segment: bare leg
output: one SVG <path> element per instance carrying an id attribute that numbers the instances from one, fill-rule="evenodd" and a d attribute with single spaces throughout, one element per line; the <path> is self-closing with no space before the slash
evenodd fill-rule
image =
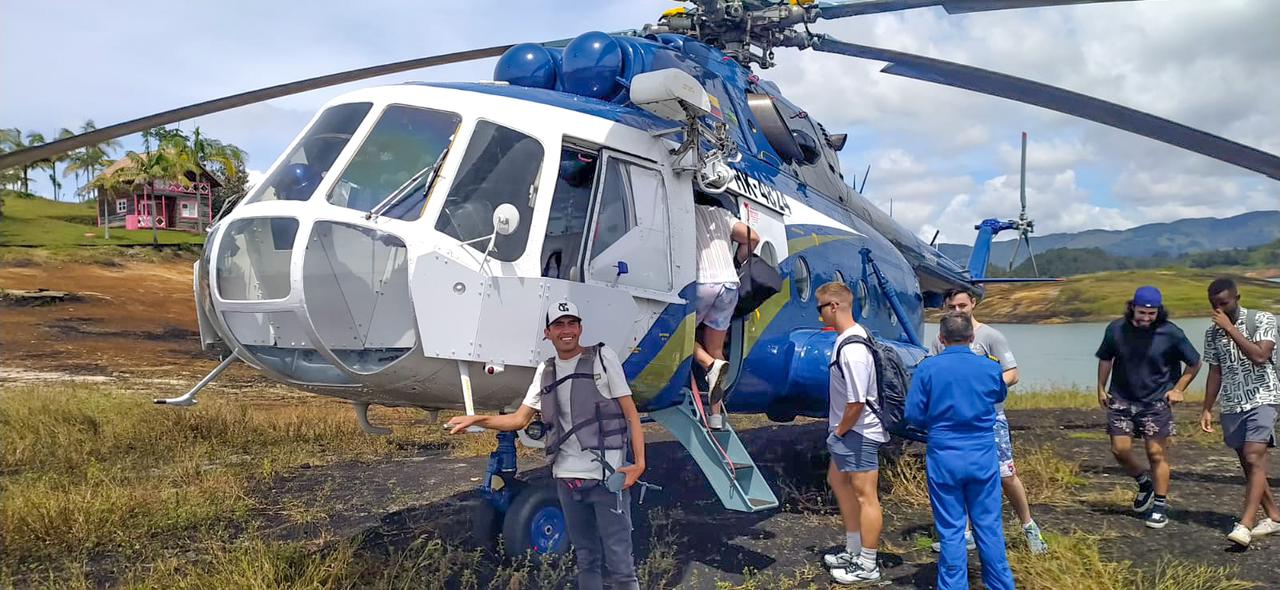
<path id="1" fill-rule="evenodd" d="M 1239 523 L 1247 528 L 1252 528 L 1256 523 L 1256 514 L 1263 501 L 1264 496 L 1270 493 L 1266 470 L 1267 448 L 1266 443 L 1252 442 L 1245 442 L 1243 448 L 1237 451 L 1240 461 L 1246 477 L 1246 484 L 1244 504 Z M 1272 510 L 1267 510 L 1270 518 L 1274 513 L 1274 499 Z"/>
<path id="2" fill-rule="evenodd" d="M 1167 496 L 1170 482 L 1170 468 L 1166 459 L 1166 450 L 1167 439 L 1162 438 L 1158 439 L 1145 439 L 1146 452 L 1150 465 L 1156 496 Z"/>
<path id="3" fill-rule="evenodd" d="M 829 465 L 827 480 L 836 499 L 846 533 L 860 533 L 860 509 L 857 497 L 851 480 L 846 473 L 840 472 L 832 460 Z"/>
<path id="4" fill-rule="evenodd" d="M 1137 477 L 1141 475 L 1143 471 L 1141 467 L 1134 459 L 1131 452 L 1132 442 L 1132 438 L 1127 436 L 1117 436 L 1113 435 L 1111 438 L 1111 449 L 1114 457 L 1125 473 L 1131 477 Z"/>
<path id="5" fill-rule="evenodd" d="M 695 360 L 705 369 L 709 369 L 712 362 L 716 358 L 708 353 L 701 342 L 695 341 Z"/>
<path id="6" fill-rule="evenodd" d="M 716 360 L 725 360 L 724 350 L 727 331 L 721 330 L 717 330 L 704 326 L 703 345 L 706 354 Z M 713 404 L 710 410 L 710 415 L 718 415 L 722 413 L 723 409 L 723 402 L 719 403 Z M 711 362 L 709 359 L 704 366 L 710 367 Z"/>
<path id="7" fill-rule="evenodd" d="M 1001 482 L 1004 494 L 1010 503 L 1022 524 L 1026 525 L 1032 521 L 1032 517 L 1028 500 L 1025 489 L 1017 474 L 1011 476 L 1001 478 Z"/>
<path id="8" fill-rule="evenodd" d="M 883 517 L 881 508 L 878 498 L 878 470 L 862 472 L 855 472 L 851 474 L 852 487 L 856 495 L 860 514 L 859 524 L 862 535 L 862 546 L 867 549 L 878 549 L 879 542 L 883 524 Z"/>

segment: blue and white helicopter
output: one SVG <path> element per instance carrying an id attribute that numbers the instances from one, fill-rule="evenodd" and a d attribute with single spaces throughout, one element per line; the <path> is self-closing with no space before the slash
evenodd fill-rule
<path id="1" fill-rule="evenodd" d="M 827 365 L 835 333 L 823 330 L 813 310 L 813 289 L 829 281 L 847 282 L 855 294 L 856 318 L 913 365 L 923 357 L 922 318 L 949 287 L 981 289 L 993 236 L 1010 229 L 1026 240 L 1031 220 L 985 220 L 967 267 L 950 260 L 879 210 L 846 182 L 837 156 L 847 136 L 832 133 L 755 72 L 772 66 L 776 48 L 806 49 L 886 62 L 885 73 L 939 83 L 1049 108 L 1149 137 L 1280 179 L 1280 157 L 1151 115 L 1051 86 L 942 60 L 850 43 L 807 30 L 818 20 L 933 6 L 955 13 L 1082 3 L 1090 0 L 870 0 L 824 3 L 801 0 L 695 0 L 636 32 L 586 32 L 570 40 L 491 47 L 366 68 L 276 86 L 168 111 L 0 157 L 0 169 L 146 129 L 277 97 L 397 72 L 499 56 L 492 83 L 413 83 L 364 89 L 342 95 L 325 105 L 271 168 L 265 180 L 210 228 L 204 255 L 195 267 L 195 297 L 203 346 L 223 347 L 226 360 L 187 394 L 158 402 L 189 406 L 198 391 L 236 359 L 299 389 L 351 401 L 366 432 L 386 432 L 368 422 L 367 409 L 373 404 L 438 410 L 501 411 L 517 405 L 537 363 L 552 354 L 540 322 L 549 303 L 568 297 L 582 309 L 585 342 L 605 342 L 620 353 L 639 408 L 679 438 L 727 509 L 752 511 L 774 508 L 778 502 L 732 429 L 707 431 L 690 388 L 694 334 L 694 202 L 712 203 L 734 212 L 762 237 L 757 253 L 785 277 L 781 291 L 732 325 L 729 338 L 728 410 L 735 413 L 763 413 L 779 423 L 827 412 Z M 516 479 L 516 435 L 500 434 L 482 487 L 494 532 L 501 527 L 510 548 L 558 552 L 566 543 L 554 491 Z"/>

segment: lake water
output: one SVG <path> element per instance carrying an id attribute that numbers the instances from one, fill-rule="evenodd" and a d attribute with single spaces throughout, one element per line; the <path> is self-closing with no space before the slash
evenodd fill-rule
<path id="1" fill-rule="evenodd" d="M 1061 387 L 1082 388 L 1093 392 L 1096 382 L 1097 360 L 1094 355 L 1100 343 L 1107 323 L 1080 323 L 1049 325 L 1027 324 L 990 324 L 1005 335 L 1018 362 L 1020 379 L 1013 392 Z M 1208 318 L 1182 318 L 1174 321 L 1185 333 L 1197 350 L 1203 352 L 1203 334 L 1212 321 Z M 926 343 L 937 338 L 938 325 L 930 323 L 925 326 Z M 1191 389 L 1203 389 L 1207 370 L 1203 366 Z"/>

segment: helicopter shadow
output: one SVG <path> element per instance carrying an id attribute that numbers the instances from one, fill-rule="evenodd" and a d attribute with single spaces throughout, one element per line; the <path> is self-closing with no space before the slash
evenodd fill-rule
<path id="1" fill-rule="evenodd" d="M 642 505 L 633 492 L 632 507 L 636 564 L 659 552 L 674 560 L 674 578 L 683 580 L 692 568 L 728 575 L 739 575 L 748 570 L 764 571 L 779 561 L 774 557 L 751 547 L 774 540 L 778 534 L 760 525 L 780 514 L 780 509 L 749 513 L 726 510 L 681 444 L 660 436 L 646 445 L 648 469 L 642 479 L 662 487 L 662 491 L 649 491 Z M 354 541 L 359 551 L 386 557 L 406 550 L 419 539 L 435 538 L 464 547 L 475 547 L 471 519 L 482 499 L 476 488 L 382 514 L 377 523 L 358 532 Z M 825 485 L 825 424 L 811 424 L 757 428 L 738 432 L 744 444 L 755 459 L 759 468 L 786 504 L 787 491 L 796 488 L 819 489 Z M 550 477 L 549 467 L 543 466 L 521 472 L 520 478 L 533 483 L 546 482 Z M 814 552 L 828 548 L 803 547 Z"/>

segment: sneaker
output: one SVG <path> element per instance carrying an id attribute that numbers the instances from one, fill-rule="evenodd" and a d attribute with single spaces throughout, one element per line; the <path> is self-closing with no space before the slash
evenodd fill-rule
<path id="1" fill-rule="evenodd" d="M 1162 529 L 1168 524 L 1169 520 L 1167 516 L 1167 507 L 1153 507 L 1146 517 L 1144 523 L 1146 527 L 1156 529 Z"/>
<path id="2" fill-rule="evenodd" d="M 977 547 L 971 530 L 965 530 L 965 540 L 966 550 L 972 551 Z M 931 544 L 932 552 L 940 552 L 941 548 L 940 542 L 936 541 Z"/>
<path id="3" fill-rule="evenodd" d="M 1256 538 L 1280 532 L 1280 523 L 1278 523 L 1269 518 L 1264 518 L 1257 523 L 1257 524 L 1250 532 L 1251 538 Z"/>
<path id="4" fill-rule="evenodd" d="M 1248 547 L 1251 542 L 1251 531 L 1239 523 L 1235 523 L 1233 529 L 1227 536 L 1229 540 L 1243 547 Z"/>
<path id="5" fill-rule="evenodd" d="M 1047 552 L 1048 548 L 1047 544 L 1044 540 L 1040 529 L 1037 524 L 1032 523 L 1023 527 L 1023 532 L 1026 538 L 1030 552 L 1033 554 L 1042 554 Z"/>
<path id="6" fill-rule="evenodd" d="M 1134 511 L 1141 513 L 1151 509 L 1155 500 L 1155 491 L 1153 485 L 1149 484 L 1145 486 L 1139 486 L 1139 490 L 1135 495 L 1132 505 Z"/>
<path id="7" fill-rule="evenodd" d="M 729 366 L 726 360 L 715 359 L 708 368 L 706 376 L 708 389 L 708 394 L 716 388 L 727 375 Z"/>
<path id="8" fill-rule="evenodd" d="M 722 430 L 724 427 L 724 418 L 723 414 L 713 414 L 708 417 L 708 426 L 713 430 Z"/>
<path id="9" fill-rule="evenodd" d="M 855 560 L 855 563 L 848 567 L 838 567 L 830 570 L 830 574 L 836 583 L 843 585 L 873 582 L 879 581 L 881 576 L 878 566 L 868 570 Z"/>
<path id="10" fill-rule="evenodd" d="M 838 568 L 852 569 L 856 567 L 856 561 L 857 557 L 847 551 L 842 550 L 836 553 L 828 553 L 823 556 L 823 562 L 825 567 L 829 569 Z"/>

